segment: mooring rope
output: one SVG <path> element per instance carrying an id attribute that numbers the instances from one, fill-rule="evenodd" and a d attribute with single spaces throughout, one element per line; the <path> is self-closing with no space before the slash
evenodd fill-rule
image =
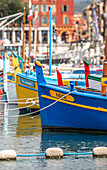
<path id="1" fill-rule="evenodd" d="M 1 79 L 0 80 L 0 81 L 4 80 L 7 73 L 14 70 L 14 68 L 11 68 L 9 71 L 3 74 L 3 78 Z M 8 74 L 11 75 L 11 74 L 12 73 Z"/>
<path id="2" fill-rule="evenodd" d="M 46 156 L 46 153 L 38 153 L 36 154 L 17 154 L 17 157 L 29 157 L 42 156 Z M 63 153 L 64 156 L 73 155 L 92 155 L 94 153 L 92 152 L 86 152 L 80 153 L 82 152 L 78 153 L 73 152 L 75 153 L 70 152 L 72 153 Z"/>
<path id="3" fill-rule="evenodd" d="M 38 111 L 41 111 L 49 107 L 50 107 L 55 104 L 63 98 L 70 94 L 74 92 L 76 92 L 76 89 L 75 91 L 71 91 L 60 98 L 51 104 L 47 106 L 46 106 L 43 108 Z M 33 117 L 35 117 L 34 115 Z"/>
<path id="4" fill-rule="evenodd" d="M 19 115 L 8 116 L 4 116 L 0 115 L 0 117 L 10 117 L 14 118 L 17 117 L 22 117 L 27 116 L 38 113 L 39 112 L 48 108 L 49 107 L 50 107 L 59 101 L 63 98 L 72 93 L 76 91 L 75 89 L 75 91 L 71 91 L 60 98 L 54 102 L 47 106 L 46 106 L 43 108 L 36 111 L 25 114 Z M 33 117 L 35 117 L 34 115 Z M 26 107 L 25 106 L 25 108 L 26 108 Z M 13 110 L 14 110 L 14 109 L 13 108 Z M 6 111 L 7 111 L 7 110 L 6 109 Z"/>
<path id="5" fill-rule="evenodd" d="M 6 86 L 7 87 L 12 86 L 14 84 L 12 83 Z M 4 89 L 4 87 L 1 87 L 0 89 Z"/>
<path id="6" fill-rule="evenodd" d="M 0 113 L 9 111 L 13 111 L 22 109 L 34 106 L 35 104 L 36 106 L 36 102 L 34 101 L 30 102 L 33 104 L 31 105 L 30 105 L 23 107 L 11 109 L 4 110 L 0 110 Z"/>
<path id="7" fill-rule="evenodd" d="M 9 81 L 4 81 L 6 82 L 0 83 L 0 85 L 6 84 L 5 83 Z"/>
<path id="8" fill-rule="evenodd" d="M 47 106 L 43 107 L 43 108 L 33 112 L 21 115 L 8 116 L 4 116 L 5 117 L 22 117 L 27 116 L 38 113 L 39 112 L 48 108 L 55 104 L 62 99 L 68 95 L 74 92 L 76 92 L 76 89 L 75 91 L 71 91 L 60 98 L 54 102 Z M 35 117 L 34 115 L 33 117 Z M 95 85 L 94 84 L 94 86 L 95 86 Z M 25 108 L 26 108 L 26 107 L 25 106 Z M 19 109 L 19 108 L 18 107 L 18 109 Z M 13 110 L 14 110 L 14 109 L 13 108 Z M 2 116 L 2 117 L 3 117 L 3 116 Z"/>
<path id="9" fill-rule="evenodd" d="M 18 104 L 29 104 L 31 102 L 26 102 L 28 101 L 24 102 L 14 102 L 13 105 Z M 3 105 L 7 104 L 10 104 L 10 106 L 12 102 L 9 101 L 9 103 L 7 102 L 0 102 L 0 104 L 5 104 Z M 36 102 L 37 103 L 38 102 L 39 103 L 38 99 Z M 33 99 L 33 101 L 34 101 L 34 100 Z"/>
<path id="10" fill-rule="evenodd" d="M 6 93 L 2 94 L 4 95 L 0 95 L 0 97 L 6 96 Z M 7 94 L 10 94 L 16 91 L 17 90 L 14 90 L 9 93 Z M 6 100 L 5 99 L 5 101 L 6 101 Z"/>
<path id="11" fill-rule="evenodd" d="M 19 99 L 12 99 L 8 102 L 12 102 L 18 100 L 16 101 L 25 100 L 29 98 L 21 98 Z M 32 99 L 38 99 L 38 97 L 32 97 Z M 0 100 L 0 104 L 1 102 L 5 103 L 2 101 L 7 101 L 5 100 Z"/>
<path id="12" fill-rule="evenodd" d="M 8 82 L 8 77 L 7 80 L 7 81 L 5 81 L 1 83 L 0 84 L 1 85 L 7 83 Z M 11 74 L 12 73 L 8 74 L 11 75 Z M 1 82 L 1 78 L 0 80 Z M 5 79 L 5 78 L 4 77 L 4 79 Z"/>

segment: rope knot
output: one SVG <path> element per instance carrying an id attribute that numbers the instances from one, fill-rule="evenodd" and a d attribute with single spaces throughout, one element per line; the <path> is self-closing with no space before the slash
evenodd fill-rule
<path id="1" fill-rule="evenodd" d="M 26 100 L 26 104 L 31 104 L 31 102 L 34 106 L 36 103 L 37 102 L 32 99 L 34 98 L 29 98 Z"/>

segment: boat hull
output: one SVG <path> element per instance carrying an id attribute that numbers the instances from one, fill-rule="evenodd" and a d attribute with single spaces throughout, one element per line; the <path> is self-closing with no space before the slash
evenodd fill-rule
<path id="1" fill-rule="evenodd" d="M 4 92 L 4 81 L 3 72 L 0 72 L 0 87 Z"/>
<path id="2" fill-rule="evenodd" d="M 7 80 L 6 84 L 7 88 L 6 94 L 7 96 L 7 102 L 10 104 L 17 104 L 17 100 L 16 89 L 15 78 L 14 73 L 8 72 L 7 75 Z"/>
<path id="3" fill-rule="evenodd" d="M 28 112 L 32 112 L 38 109 L 39 109 L 38 93 L 37 84 L 36 78 L 35 80 L 33 77 L 33 79 L 29 76 L 28 76 L 21 74 L 18 73 L 16 76 L 16 89 L 17 95 L 18 107 L 20 110 L 20 114 L 26 113 Z M 35 102 L 35 104 L 31 103 L 34 102 Z"/>
<path id="4" fill-rule="evenodd" d="M 48 107 L 40 112 L 41 116 L 41 121 L 42 127 L 43 129 L 58 130 L 80 130 L 99 131 L 107 131 L 107 109 L 106 102 L 107 104 L 107 100 L 106 96 L 103 100 L 100 96 L 101 95 L 97 95 L 98 97 L 96 98 L 96 94 L 93 98 L 89 91 L 85 96 L 83 93 L 79 92 L 77 93 L 73 93 L 69 96 L 72 96 L 74 99 L 74 101 L 62 100 L 59 101 L 52 105 L 53 106 Z M 39 94 L 40 100 L 40 108 L 44 108 L 44 107 L 48 106 L 54 102 L 58 100 L 58 98 L 52 95 L 49 94 L 53 94 L 49 92 L 52 91 L 53 91 L 60 95 L 59 96 L 60 98 L 62 93 L 62 95 L 67 93 L 67 91 L 63 90 L 61 92 L 61 87 L 59 91 L 53 87 L 49 88 L 49 85 L 41 85 L 39 86 L 40 96 Z"/>

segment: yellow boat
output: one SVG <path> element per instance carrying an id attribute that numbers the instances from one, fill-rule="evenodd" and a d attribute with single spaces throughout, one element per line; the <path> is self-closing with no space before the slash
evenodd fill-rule
<path id="1" fill-rule="evenodd" d="M 32 112 L 38 109 L 39 109 L 38 91 L 37 80 L 36 75 L 25 74 L 17 73 L 16 76 L 16 88 L 17 96 L 18 106 L 21 110 L 20 114 L 21 113 L 26 113 L 24 112 L 28 113 L 29 111 Z M 57 79 L 53 79 L 49 77 L 45 77 L 46 81 L 50 84 L 54 84 L 54 85 L 58 86 L 58 82 Z M 69 88 L 70 84 L 70 81 L 73 79 L 68 79 L 70 80 L 63 80 L 63 86 L 65 86 L 65 88 Z M 76 80 L 75 81 L 76 83 Z"/>
<path id="2" fill-rule="evenodd" d="M 17 73 L 16 76 L 16 88 L 17 96 L 18 106 L 21 110 L 21 113 L 30 112 L 28 111 L 32 112 L 39 108 L 38 91 L 37 82 L 36 75 L 33 75 Z M 57 86 L 58 82 L 57 84 L 57 79 L 53 79 L 48 77 L 46 77 L 47 81 L 51 84 L 56 84 Z M 70 83 L 70 81 L 68 80 L 63 80 L 64 85 L 69 85 Z"/>
<path id="3" fill-rule="evenodd" d="M 35 79 L 33 75 L 32 76 L 30 75 L 23 74 L 17 73 L 16 78 L 16 90 L 17 94 L 18 106 L 21 110 L 22 107 L 23 111 L 22 109 L 21 112 L 22 114 L 24 110 L 24 112 L 27 111 L 33 111 L 37 109 L 39 109 L 38 93 L 38 89 L 37 84 L 36 76 L 35 74 Z"/>
<path id="4" fill-rule="evenodd" d="M 35 77 L 30 75 L 26 74 L 22 74 L 19 65 L 18 57 L 14 52 L 12 53 L 13 59 L 13 71 L 7 73 L 7 99 L 8 103 L 15 104 L 15 103 L 18 104 L 18 108 L 21 110 L 19 112 L 20 114 L 27 111 L 28 112 L 34 110 L 32 111 L 39 109 L 38 96 L 37 83 L 35 78 L 36 78 L 36 74 Z M 9 57 L 6 53 L 6 57 L 9 58 Z"/>
<path id="5" fill-rule="evenodd" d="M 13 74 L 11 74 L 11 78 L 13 75 L 13 79 L 9 80 L 11 82 L 13 81 L 14 84 L 16 89 L 16 94 L 18 107 L 20 110 L 20 114 L 26 113 L 33 112 L 38 109 L 39 109 L 38 91 L 37 83 L 36 74 L 31 75 L 27 72 L 26 74 L 22 74 L 20 69 L 19 67 L 18 60 L 17 56 L 13 57 L 14 68 L 15 67 L 17 67 L 17 69 L 15 70 Z M 56 85 L 58 85 L 57 79 L 53 79 L 49 77 L 45 77 L 48 83 Z M 70 85 L 70 81 L 71 79 L 69 80 L 63 80 L 63 85 L 65 86 Z"/>
<path id="6" fill-rule="evenodd" d="M 32 116 L 27 117 L 29 116 L 20 117 L 18 118 L 17 123 L 16 133 L 17 137 L 26 136 L 30 135 L 31 137 L 31 134 L 35 134 L 36 136 L 41 135 L 42 131 L 41 124 L 41 120 L 40 115 L 37 116 L 33 118 L 35 119 L 32 119 Z"/>

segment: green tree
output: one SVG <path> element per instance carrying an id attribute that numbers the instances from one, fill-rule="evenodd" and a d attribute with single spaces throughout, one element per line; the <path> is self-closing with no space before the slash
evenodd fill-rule
<path id="1" fill-rule="evenodd" d="M 14 14 L 19 12 L 23 12 L 23 8 L 25 5 L 26 9 L 26 13 L 28 13 L 28 3 L 22 3 L 22 1 L 20 0 L 7 0 L 9 1 L 5 0 L 0 0 L 0 17 L 2 17 Z"/>
<path id="2" fill-rule="evenodd" d="M 8 4 L 6 0 L 1 0 L 0 3 L 0 17 L 2 17 L 8 15 Z"/>
<path id="3" fill-rule="evenodd" d="M 4 17 L 10 15 L 17 14 L 15 13 L 23 12 L 23 8 L 25 7 L 26 11 L 25 9 L 26 15 L 26 23 L 27 21 L 28 12 L 29 10 L 28 3 L 22 3 L 22 1 L 20 0 L 7 0 L 9 1 L 5 0 L 0 0 L 0 17 Z M 18 24 L 16 25 L 21 26 L 22 18 L 23 17 L 20 18 L 11 24 L 14 26 L 14 24 Z"/>

